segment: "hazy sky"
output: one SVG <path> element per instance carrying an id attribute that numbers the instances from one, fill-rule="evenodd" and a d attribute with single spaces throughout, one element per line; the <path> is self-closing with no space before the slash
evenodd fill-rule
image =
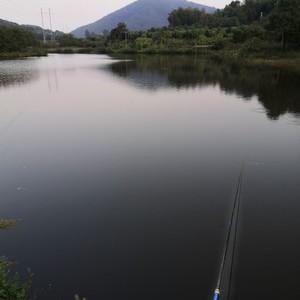
<path id="1" fill-rule="evenodd" d="M 50 28 L 49 13 L 48 15 L 49 8 L 51 9 L 52 21 L 52 28 L 68 32 L 78 27 L 95 21 L 108 14 L 135 1 L 133 0 L 51 0 L 0 0 L 0 18 L 22 24 L 32 24 L 41 26 L 42 22 L 40 9 L 42 8 L 44 12 L 44 21 L 45 27 Z M 219 8 L 223 8 L 227 4 L 231 2 L 231 0 L 193 0 L 191 1 Z"/>

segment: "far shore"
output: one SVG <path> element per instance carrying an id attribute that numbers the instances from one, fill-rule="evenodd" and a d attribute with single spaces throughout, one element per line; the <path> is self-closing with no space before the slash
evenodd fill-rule
<path id="1" fill-rule="evenodd" d="M 235 57 L 233 53 L 226 51 L 226 52 L 210 50 L 201 52 L 197 51 L 197 52 L 189 50 L 176 52 L 172 51 L 155 52 L 151 53 L 147 52 L 141 52 L 123 51 L 110 53 L 105 51 L 97 51 L 92 48 L 66 47 L 62 48 L 52 48 L 48 49 L 44 48 L 34 49 L 29 51 L 21 52 L 0 53 L 0 60 L 6 60 L 24 58 L 46 56 L 50 53 L 57 54 L 115 54 L 148 55 L 193 55 L 202 56 L 205 58 L 217 58 L 226 61 L 238 62 L 253 67 L 268 67 L 289 70 L 300 74 L 300 52 L 293 52 L 279 53 L 275 56 L 269 57 L 265 54 L 260 54 L 256 56 L 242 57 Z"/>
<path id="2" fill-rule="evenodd" d="M 38 48 L 37 49 L 33 49 L 28 51 L 12 52 L 0 52 L 0 60 L 5 60 L 23 58 L 34 57 L 47 56 L 48 52 L 46 49 L 42 49 Z"/>

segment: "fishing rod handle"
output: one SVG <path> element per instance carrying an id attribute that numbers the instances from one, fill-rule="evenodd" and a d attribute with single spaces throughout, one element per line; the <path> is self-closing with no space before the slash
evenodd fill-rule
<path id="1" fill-rule="evenodd" d="M 214 292 L 214 295 L 213 300 L 219 300 L 220 292 L 219 288 L 218 290 L 217 288 Z"/>

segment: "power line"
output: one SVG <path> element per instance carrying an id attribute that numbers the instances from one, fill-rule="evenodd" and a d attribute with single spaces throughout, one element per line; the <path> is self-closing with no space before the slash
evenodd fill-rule
<path id="1" fill-rule="evenodd" d="M 1 5 L 1 10 L 0 15 L 2 15 L 4 19 L 8 17 L 5 16 L 8 16 L 19 19 L 21 18 L 24 19 L 24 14 L 22 14 L 22 13 L 15 10 L 11 8 Z M 31 18 L 34 16 L 30 16 Z"/>
<path id="2" fill-rule="evenodd" d="M 13 0 L 5 0 L 7 1 L 12 4 L 13 4 L 13 7 L 11 7 L 12 9 L 17 10 L 21 13 L 24 14 L 24 12 L 29 15 L 35 14 L 36 16 L 36 11 L 32 10 L 29 6 L 25 6 L 21 4 L 16 2 Z"/>
<path id="3" fill-rule="evenodd" d="M 51 40 L 52 44 L 53 43 L 55 39 L 55 36 L 53 34 L 52 26 L 51 11 L 49 7 L 49 18 L 50 28 L 51 32 L 50 30 Z"/>
<path id="4" fill-rule="evenodd" d="M 46 43 L 46 38 L 44 26 L 44 22 L 43 11 L 41 7 L 41 17 L 42 23 L 43 37 L 43 41 L 45 45 Z"/>
<path id="5" fill-rule="evenodd" d="M 0 16 L 5 20 L 9 19 L 9 21 L 14 23 L 23 24 L 28 23 L 27 19 L 28 20 L 30 17 L 30 20 L 39 18 L 37 13 L 34 14 L 21 11 L 20 8 L 15 8 L 8 4 L 1 3 L 0 6 Z"/>
<path id="6" fill-rule="evenodd" d="M 22 13 L 22 12 L 17 10 L 14 8 L 10 6 L 3 5 L 3 3 L 1 3 L 0 7 L 2 8 L 0 9 L 5 9 L 7 11 L 15 13 L 19 15 L 19 17 Z"/>
<path id="7" fill-rule="evenodd" d="M 41 13 L 39 13 L 39 8 L 35 11 L 33 7 L 28 6 L 23 3 L 19 3 L 18 0 L 5 0 L 6 2 L 0 0 L 0 14 L 1 18 L 6 19 L 8 18 L 12 20 L 11 22 L 15 22 L 19 24 L 34 24 L 40 26 L 40 22 L 37 21 L 41 18 Z M 42 25 L 43 29 L 50 28 L 51 32 L 53 31 L 53 26 L 54 14 L 50 8 L 46 11 L 45 9 L 42 13 L 44 20 L 42 20 Z M 34 0 L 34 7 L 39 3 L 41 4 L 40 7 L 43 7 L 42 1 Z M 54 41 L 55 38 L 53 34 L 49 33 L 51 34 L 51 41 Z M 31 21 L 34 17 L 36 21 Z"/>

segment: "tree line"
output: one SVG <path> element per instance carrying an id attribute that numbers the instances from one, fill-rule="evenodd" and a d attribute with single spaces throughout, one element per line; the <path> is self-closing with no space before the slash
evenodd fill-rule
<path id="1" fill-rule="evenodd" d="M 210 28 L 223 27 L 231 27 L 244 28 L 248 25 L 259 22 L 262 28 L 274 33 L 273 39 L 276 41 L 281 40 L 283 49 L 286 48 L 287 42 L 291 46 L 298 47 L 300 40 L 300 0 L 245 0 L 243 4 L 241 1 L 233 1 L 222 10 L 218 10 L 213 14 L 211 15 L 199 10 L 190 8 L 186 9 L 180 8 L 171 12 L 168 19 L 169 23 L 171 27 L 186 26 L 192 26 L 201 27 L 206 26 Z"/>
<path id="2" fill-rule="evenodd" d="M 85 38 L 77 39 L 71 34 L 63 34 L 58 37 L 58 47 L 55 51 L 99 53 L 126 52 L 153 53 L 192 53 L 196 51 L 209 51 L 213 50 L 230 52 L 234 55 L 243 56 L 259 54 L 269 55 L 274 52 L 300 48 L 300 0 L 245 0 L 243 1 L 233 1 L 222 10 L 218 10 L 213 14 L 209 14 L 202 10 L 190 8 L 179 8 L 172 11 L 168 17 L 169 26 L 161 28 L 152 28 L 146 31 L 129 31 L 125 23 L 120 23 L 110 32 L 106 30 L 100 35 L 87 32 Z M 20 27 L 0 25 L 0 52 L 21 51 L 25 49 L 39 45 L 38 37 Z"/>
<path id="3" fill-rule="evenodd" d="M 190 8 L 179 8 L 172 11 L 168 16 L 169 26 L 161 28 L 152 28 L 146 31 L 129 31 L 125 23 L 120 23 L 108 33 L 107 29 L 101 36 L 87 31 L 85 39 L 76 39 L 70 34 L 61 36 L 59 42 L 62 47 L 80 47 L 82 51 L 99 53 L 112 52 L 166 53 L 186 53 L 198 51 L 203 51 L 207 49 L 213 50 L 228 51 L 239 56 L 262 54 L 268 55 L 274 52 L 300 48 L 300 0 L 246 0 L 242 1 L 233 1 L 222 10 L 218 10 L 213 14 L 209 14 L 202 10 Z"/>
<path id="4" fill-rule="evenodd" d="M 2 25 L 0 27 L 0 53 L 9 52 L 19 52 L 26 51 L 28 48 L 35 47 L 39 44 L 38 43 L 33 33 L 30 32 L 18 26 Z"/>

